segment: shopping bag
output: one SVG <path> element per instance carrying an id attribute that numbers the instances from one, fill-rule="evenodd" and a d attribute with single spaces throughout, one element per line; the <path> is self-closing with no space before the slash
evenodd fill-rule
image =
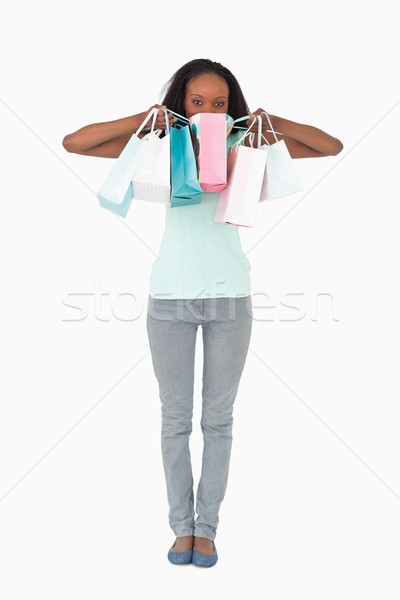
<path id="1" fill-rule="evenodd" d="M 269 199 L 268 184 L 267 161 L 266 162 L 264 174 L 263 181 L 260 194 L 260 197 L 259 202 Z M 253 132 L 250 136 L 250 144 L 253 148 L 254 139 L 255 135 Z M 259 142 L 258 146 L 265 150 L 267 152 L 268 152 L 268 148 L 267 144 L 263 145 L 262 146 Z M 267 141 L 265 138 L 263 134 L 262 137 L 267 143 Z"/>
<path id="2" fill-rule="evenodd" d="M 197 204 L 201 202 L 202 196 L 202 189 L 199 182 L 195 155 L 191 138 L 189 125 L 179 127 L 173 126 L 170 131 L 171 141 L 171 208 L 186 205 Z"/>
<path id="3" fill-rule="evenodd" d="M 132 178 L 135 171 L 139 163 L 144 144 L 145 138 L 139 138 L 138 136 L 149 119 L 153 116 L 152 127 L 153 130 L 158 110 L 158 108 L 153 108 L 146 117 L 144 121 L 130 139 L 117 159 L 98 191 L 97 196 L 101 207 L 105 208 L 125 218 L 133 197 Z"/>
<path id="4" fill-rule="evenodd" d="M 227 161 L 228 178 L 226 187 L 220 192 L 214 219 L 215 221 L 240 226 L 254 227 L 256 223 L 257 213 L 266 165 L 267 154 L 264 149 L 239 145 L 249 133 L 248 129 L 245 134 L 229 149 Z M 261 141 L 262 120 L 258 115 L 258 136 Z"/>
<path id="5" fill-rule="evenodd" d="M 204 192 L 219 192 L 224 189 L 227 183 L 227 167 L 226 144 L 226 138 L 233 126 L 233 120 L 229 115 L 222 113 L 198 113 L 189 118 L 190 126 L 196 139 L 199 148 L 197 161 L 198 165 L 198 174 L 200 186 Z"/>
<path id="6" fill-rule="evenodd" d="M 135 200 L 141 200 L 155 202 L 165 204 L 170 204 L 171 187 L 170 182 L 170 129 L 167 111 L 163 109 L 166 117 L 166 135 L 160 139 L 161 130 L 153 130 L 153 125 L 151 131 L 146 140 L 143 140 L 143 149 L 141 153 L 140 160 L 132 179 L 133 191 L 133 196 Z"/>
<path id="7" fill-rule="evenodd" d="M 272 132 L 275 138 L 276 142 L 271 144 L 264 138 L 266 145 L 260 146 L 267 151 L 266 172 L 260 201 L 270 198 L 276 198 L 281 197 L 302 191 L 303 187 L 295 168 L 293 160 L 283 139 L 278 141 L 277 137 L 267 113 L 263 111 L 267 118 Z"/>

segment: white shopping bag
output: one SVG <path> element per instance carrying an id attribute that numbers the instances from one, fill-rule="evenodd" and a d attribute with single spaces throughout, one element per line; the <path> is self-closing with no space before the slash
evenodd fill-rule
<path id="1" fill-rule="evenodd" d="M 270 198 L 268 188 L 268 182 L 267 163 L 266 159 L 264 173 L 259 200 L 260 202 L 266 200 Z M 258 144 L 258 147 L 268 153 L 269 146 L 266 144 L 262 145 Z M 255 135 L 256 134 L 252 133 L 249 138 L 251 147 L 253 147 L 253 144 Z M 267 141 L 263 135 L 262 136 L 267 143 Z"/>
<path id="2" fill-rule="evenodd" d="M 165 110 L 167 128 L 165 137 L 160 138 L 161 130 L 154 130 L 152 125 L 151 133 L 143 139 L 143 149 L 141 155 L 139 164 L 132 179 L 133 193 L 134 200 L 142 200 L 166 204 L 170 204 L 171 191 L 170 176 L 170 129 L 168 116 Z"/>
<path id="3" fill-rule="evenodd" d="M 158 108 L 153 108 L 148 114 L 145 119 L 137 130 L 132 136 L 116 161 L 97 192 L 97 196 L 101 207 L 108 209 L 116 214 L 125 218 L 133 198 L 132 177 L 140 161 L 141 154 L 143 147 L 143 143 L 147 136 L 141 139 L 138 136 L 144 126 L 151 117 L 153 117 L 152 128 L 153 130 L 158 110 Z"/>
<path id="4" fill-rule="evenodd" d="M 283 139 L 278 141 L 276 134 L 273 128 L 267 113 L 263 111 L 266 115 L 272 132 L 275 138 L 276 143 L 271 144 L 263 137 L 267 145 L 261 146 L 267 153 L 266 169 L 261 193 L 260 197 L 260 201 L 270 198 L 276 198 L 288 195 L 302 191 L 303 187 L 294 166 L 293 160 Z"/>
<path id="5" fill-rule="evenodd" d="M 257 213 L 266 165 L 267 153 L 262 149 L 240 145 L 242 141 L 249 133 L 254 121 L 246 132 L 229 150 L 227 160 L 227 185 L 220 193 L 214 219 L 215 221 L 240 226 L 254 227 L 256 225 Z M 262 121 L 258 115 L 258 144 L 260 146 Z"/>

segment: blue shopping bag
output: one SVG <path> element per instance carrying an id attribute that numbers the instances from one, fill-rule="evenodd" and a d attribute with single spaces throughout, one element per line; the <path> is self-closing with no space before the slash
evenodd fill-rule
<path id="1" fill-rule="evenodd" d="M 171 139 L 171 208 L 180 206 L 197 204 L 201 202 L 202 196 L 202 189 L 199 182 L 196 160 L 190 133 L 190 127 L 188 125 L 179 127 L 173 126 L 170 131 Z"/>
<path id="2" fill-rule="evenodd" d="M 144 146 L 143 141 L 146 138 L 139 138 L 138 135 L 141 131 L 148 120 L 153 116 L 152 129 L 153 130 L 158 110 L 158 108 L 153 108 L 148 114 L 139 128 L 132 136 L 111 169 L 98 191 L 97 196 L 101 206 L 115 213 L 120 216 L 125 217 L 130 206 L 133 196 L 132 178 L 138 166 Z"/>

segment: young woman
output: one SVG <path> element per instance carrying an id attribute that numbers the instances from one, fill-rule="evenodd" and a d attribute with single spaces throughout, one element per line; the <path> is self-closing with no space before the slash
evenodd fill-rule
<path id="1" fill-rule="evenodd" d="M 214 541 L 219 520 L 219 509 L 226 492 L 232 442 L 233 407 L 247 355 L 252 327 L 252 308 L 249 271 L 251 267 L 241 248 L 238 227 L 213 221 L 218 199 L 218 193 L 203 193 L 201 203 L 173 208 L 166 206 L 166 223 L 159 256 L 152 268 L 147 315 L 147 329 L 155 375 L 159 385 L 162 418 L 161 443 L 169 506 L 169 523 L 177 539 L 167 554 L 172 563 L 192 562 L 204 566 L 213 566 L 218 558 Z M 217 112 L 228 114 L 234 119 L 248 115 L 248 119 L 237 125 L 250 127 L 255 115 L 262 115 L 263 135 L 272 144 L 276 141 L 261 107 L 251 114 L 237 80 L 225 66 L 207 59 L 196 59 L 182 66 L 166 85 L 166 92 L 157 115 L 156 128 L 165 130 L 166 126 L 164 107 L 187 118 L 201 112 Z M 147 111 L 113 121 L 88 125 L 64 138 L 63 145 L 67 151 L 90 156 L 117 158 L 150 111 L 151 107 Z M 340 140 L 312 126 L 300 124 L 268 113 L 279 141 L 283 138 L 292 158 L 320 157 L 338 154 L 344 148 Z M 201 426 L 204 441 L 201 475 L 197 490 L 195 519 L 193 485 L 189 440 L 192 429 L 195 352 L 196 337 L 199 324 L 202 328 L 204 353 Z M 234 127 L 227 139 L 227 150 L 245 132 Z M 168 113 L 170 126 L 178 122 L 175 115 Z M 257 131 L 256 121 L 250 131 Z M 146 135 L 144 129 L 138 137 Z M 250 144 L 247 136 L 244 143 Z"/>

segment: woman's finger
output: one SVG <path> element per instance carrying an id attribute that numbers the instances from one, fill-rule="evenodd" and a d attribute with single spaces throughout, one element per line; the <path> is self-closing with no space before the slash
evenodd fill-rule
<path id="1" fill-rule="evenodd" d="M 256 115 L 253 113 L 249 115 L 249 117 L 246 122 L 247 127 L 250 128 L 249 131 L 256 131 L 257 129 L 257 122 Z"/>
<path id="2" fill-rule="evenodd" d="M 169 110 L 168 113 L 169 120 L 170 126 L 172 123 L 172 125 L 177 122 L 177 118 L 174 117 L 173 112 L 172 114 Z"/>
<path id="3" fill-rule="evenodd" d="M 160 106 L 158 111 L 157 114 L 155 125 L 156 128 L 159 129 L 163 129 L 166 127 L 165 120 L 165 115 L 163 111 L 164 106 Z"/>
<path id="4" fill-rule="evenodd" d="M 165 114 L 162 110 L 161 112 L 160 119 L 159 118 L 158 124 L 158 128 L 161 129 L 166 129 L 167 125 L 166 121 Z M 170 127 L 171 126 L 174 125 L 177 121 L 177 120 L 171 112 L 167 110 L 168 119 L 168 123 Z"/>
<path id="5" fill-rule="evenodd" d="M 179 119 L 175 118 L 172 112 L 168 110 L 165 105 L 154 104 L 152 108 L 158 108 L 155 124 L 155 129 L 166 129 L 167 127 L 166 119 L 164 110 L 166 110 L 168 117 L 169 125 L 171 126 L 175 124 Z"/>
<path id="6" fill-rule="evenodd" d="M 248 128 L 250 128 L 249 131 L 254 132 L 258 132 L 258 127 L 259 121 L 257 117 L 261 115 L 261 127 L 263 132 L 267 130 L 269 126 L 266 116 L 263 112 L 262 109 L 258 109 L 255 112 L 250 114 L 249 118 L 246 122 Z"/>

